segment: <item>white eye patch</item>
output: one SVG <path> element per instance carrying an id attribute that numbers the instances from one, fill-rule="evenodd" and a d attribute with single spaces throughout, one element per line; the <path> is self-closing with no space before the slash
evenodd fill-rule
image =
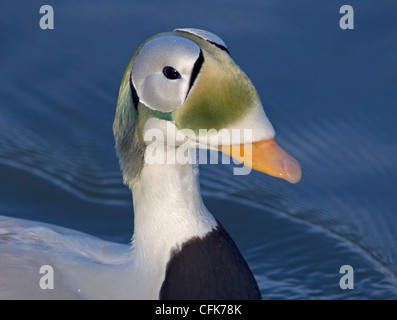
<path id="1" fill-rule="evenodd" d="M 163 112 L 170 112 L 182 106 L 189 90 L 189 86 L 194 66 L 200 55 L 200 49 L 198 45 L 192 41 L 183 37 L 173 36 L 162 36 L 149 41 L 140 51 L 135 59 L 132 69 L 131 78 L 132 83 L 136 91 L 140 101 L 150 108 L 156 110 Z"/>

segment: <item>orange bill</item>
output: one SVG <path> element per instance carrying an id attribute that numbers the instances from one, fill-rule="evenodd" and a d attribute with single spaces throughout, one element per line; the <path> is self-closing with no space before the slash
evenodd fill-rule
<path id="1" fill-rule="evenodd" d="M 247 166 L 255 170 L 263 172 L 269 175 L 283 179 L 291 183 L 298 183 L 302 177 L 301 168 L 298 162 L 277 144 L 274 138 L 269 139 L 247 144 L 224 146 L 218 146 L 219 150 L 231 156 L 235 159 Z"/>

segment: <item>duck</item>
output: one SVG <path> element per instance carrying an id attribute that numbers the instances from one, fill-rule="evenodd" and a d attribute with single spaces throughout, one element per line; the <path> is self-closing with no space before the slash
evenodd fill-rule
<path id="1" fill-rule="evenodd" d="M 124 299 L 157 300 L 261 300 L 261 292 L 250 268 L 236 244 L 220 222 L 206 208 L 200 192 L 197 150 L 202 149 L 229 156 L 250 170 L 255 170 L 296 184 L 302 177 L 300 164 L 278 145 L 275 139 L 275 131 L 265 112 L 257 91 L 248 77 L 234 61 L 224 41 L 212 32 L 194 28 L 181 28 L 158 34 L 145 41 L 134 54 L 126 69 L 121 82 L 113 126 L 116 152 L 118 156 L 124 184 L 132 190 L 134 214 L 134 231 L 130 245 L 109 242 L 90 235 L 53 225 L 0 216 L 0 299 Z M 43 277 L 52 275 L 55 287 L 44 290 L 39 284 Z M 51 274 L 41 274 L 42 266 L 50 266 Z"/>

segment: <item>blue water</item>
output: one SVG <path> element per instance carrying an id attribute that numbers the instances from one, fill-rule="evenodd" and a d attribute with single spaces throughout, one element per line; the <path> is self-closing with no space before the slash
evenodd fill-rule
<path id="1" fill-rule="evenodd" d="M 179 27 L 196 27 L 214 32 L 224 39 L 234 59 L 249 76 L 260 94 L 266 111 L 276 130 L 279 143 L 302 164 L 303 180 L 295 186 L 253 171 L 249 176 L 233 176 L 232 167 L 224 165 L 204 165 L 200 166 L 202 191 L 207 206 L 232 235 L 253 270 L 264 299 L 397 299 L 397 54 L 397 5 L 394 0 L 304 1 L 268 0 L 242 1 L 171 1 L 47 1 L 25 0 L 16 2 L 0 1 L 0 215 L 47 222 L 86 232 L 107 240 L 128 243 L 133 231 L 133 213 L 130 191 L 123 186 L 113 142 L 112 125 L 119 86 L 125 68 L 136 48 L 151 35 Z M 344 3 L 353 6 L 355 14 L 355 30 L 339 29 L 339 9 Z M 44 4 L 53 5 L 55 13 L 55 30 L 41 30 L 39 8 Z M 351 264 L 355 272 L 355 290 L 341 290 L 339 268 Z"/>

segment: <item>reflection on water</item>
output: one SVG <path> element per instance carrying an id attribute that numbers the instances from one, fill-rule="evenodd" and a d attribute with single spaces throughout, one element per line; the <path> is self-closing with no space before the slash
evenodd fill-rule
<path id="1" fill-rule="evenodd" d="M 392 12 L 396 5 L 391 0 L 375 6 L 368 0 L 355 5 L 355 12 L 361 16 L 361 27 L 349 34 L 337 30 L 332 4 L 319 6 L 315 1 L 308 1 L 303 8 L 287 1 L 254 1 L 249 5 L 233 0 L 225 13 L 225 2 L 202 1 L 193 8 L 182 1 L 174 2 L 185 14 L 178 16 L 165 2 L 121 1 L 114 5 L 99 1 L 94 7 L 72 1 L 55 5 L 55 29 L 51 34 L 40 30 L 38 24 L 40 1 L 24 1 L 24 6 L 0 3 L 0 12 L 8 12 L 0 17 L 0 70 L 0 214 L 49 222 L 81 230 L 113 241 L 128 242 L 132 231 L 131 193 L 123 185 L 114 148 L 112 125 L 119 84 L 126 65 L 138 45 L 152 34 L 184 26 L 201 27 L 218 33 L 227 43 L 233 57 L 251 77 L 263 100 L 267 114 L 275 126 L 279 143 L 301 162 L 304 179 L 296 186 L 254 172 L 248 176 L 233 176 L 231 165 L 201 165 L 202 194 L 208 207 L 230 232 L 242 250 L 257 277 L 264 298 L 397 298 L 397 227 L 395 183 L 397 171 L 397 133 L 395 108 L 397 69 L 395 57 L 397 22 L 386 14 L 383 22 L 389 26 L 381 32 L 370 12 Z M 352 265 L 356 273 L 356 290 L 344 291 L 339 288 L 339 268 L 346 264 Z"/>

